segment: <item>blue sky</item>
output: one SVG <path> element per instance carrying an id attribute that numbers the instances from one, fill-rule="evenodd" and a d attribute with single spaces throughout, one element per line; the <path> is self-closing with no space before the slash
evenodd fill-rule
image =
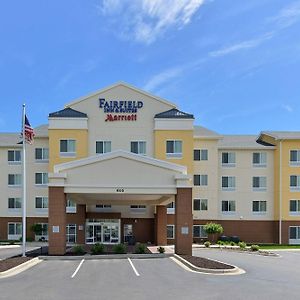
<path id="1" fill-rule="evenodd" d="M 123 0 L 29 1 L 2 1 L 0 12 L 0 102 L 0 132 L 18 131 L 20 127 L 21 109 L 22 103 L 26 102 L 29 119 L 34 127 L 47 122 L 48 113 L 62 108 L 65 103 L 118 81 L 125 81 L 149 92 L 176 103 L 180 109 L 195 114 L 196 123 L 221 133 L 246 134 L 256 134 L 263 130 L 300 130 L 300 0 L 294 0 L 141 0 Z"/>

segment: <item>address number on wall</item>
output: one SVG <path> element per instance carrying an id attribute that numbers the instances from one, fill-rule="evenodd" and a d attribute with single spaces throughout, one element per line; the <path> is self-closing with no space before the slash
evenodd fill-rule
<path id="1" fill-rule="evenodd" d="M 117 187 L 116 192 L 121 193 L 125 192 L 125 189 L 123 188 L 118 188 Z"/>

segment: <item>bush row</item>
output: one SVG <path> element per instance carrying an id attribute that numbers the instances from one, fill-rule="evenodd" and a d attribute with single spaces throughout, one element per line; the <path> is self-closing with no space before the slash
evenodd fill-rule
<path id="1" fill-rule="evenodd" d="M 219 240 L 217 243 L 218 245 L 231 246 L 239 246 L 240 249 L 246 249 L 247 245 L 246 243 L 241 241 L 241 242 L 236 243 L 232 241 L 223 241 Z M 253 251 L 257 251 L 259 250 L 259 246 L 254 244 L 253 243 L 250 247 L 251 250 Z M 212 244 L 208 241 L 207 241 L 204 243 L 205 247 L 210 247 L 211 245 Z"/>

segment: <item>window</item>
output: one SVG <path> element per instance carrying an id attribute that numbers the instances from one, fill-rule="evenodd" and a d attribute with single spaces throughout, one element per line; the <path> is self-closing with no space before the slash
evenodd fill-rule
<path id="1" fill-rule="evenodd" d="M 234 176 L 222 176 L 222 190 L 235 190 L 236 185 L 236 181 Z"/>
<path id="2" fill-rule="evenodd" d="M 206 149 L 195 149 L 194 152 L 194 161 L 207 161 L 208 159 L 208 150 Z"/>
<path id="3" fill-rule="evenodd" d="M 222 212 L 224 213 L 235 212 L 236 210 L 236 205 L 234 200 L 222 200 Z"/>
<path id="4" fill-rule="evenodd" d="M 130 209 L 132 213 L 145 213 L 146 211 L 146 205 L 130 205 Z"/>
<path id="5" fill-rule="evenodd" d="M 96 208 L 99 209 L 105 210 L 110 209 L 111 209 L 112 206 L 110 205 L 104 204 L 100 204 L 102 205 L 96 205 Z"/>
<path id="6" fill-rule="evenodd" d="M 207 211 L 208 209 L 208 200 L 206 199 L 194 199 L 193 204 L 193 210 L 196 211 Z"/>
<path id="7" fill-rule="evenodd" d="M 47 148 L 35 148 L 35 159 L 38 161 L 48 161 L 49 159 L 49 149 Z"/>
<path id="8" fill-rule="evenodd" d="M 8 240 L 19 240 L 21 238 L 22 234 L 22 223 L 8 223 Z"/>
<path id="9" fill-rule="evenodd" d="M 67 201 L 66 209 L 66 213 L 76 213 L 77 209 L 76 208 L 76 203 L 69 199 Z"/>
<path id="10" fill-rule="evenodd" d="M 299 215 L 300 213 L 300 200 L 290 200 L 290 214 Z"/>
<path id="11" fill-rule="evenodd" d="M 8 185 L 11 186 L 20 186 L 21 184 L 21 174 L 8 174 Z"/>
<path id="12" fill-rule="evenodd" d="M 252 178 L 252 186 L 254 191 L 262 191 L 266 190 L 267 182 L 266 177 L 262 176 L 263 177 L 258 177 L 256 176 Z"/>
<path id="13" fill-rule="evenodd" d="M 208 175 L 194 175 L 194 185 L 197 186 L 207 186 L 208 184 Z"/>
<path id="14" fill-rule="evenodd" d="M 267 209 L 267 201 L 263 201 L 255 200 L 252 203 L 252 212 L 255 213 L 266 213 Z"/>
<path id="15" fill-rule="evenodd" d="M 66 242 L 69 243 L 76 243 L 76 224 L 67 224 L 66 229 Z"/>
<path id="16" fill-rule="evenodd" d="M 21 151 L 19 150 L 8 150 L 8 162 L 11 164 L 17 164 L 21 163 Z"/>
<path id="17" fill-rule="evenodd" d="M 300 165 L 300 150 L 291 150 L 290 153 L 290 165 L 294 166 L 292 165 L 296 166 Z"/>
<path id="18" fill-rule="evenodd" d="M 174 214 L 175 212 L 175 202 L 170 202 L 172 203 L 167 204 L 167 214 Z"/>
<path id="19" fill-rule="evenodd" d="M 166 152 L 167 158 L 181 158 L 182 156 L 182 141 L 180 140 L 168 140 L 170 141 L 166 141 Z"/>
<path id="20" fill-rule="evenodd" d="M 48 183 L 48 173 L 35 173 L 35 184 L 38 185 L 47 185 Z"/>
<path id="21" fill-rule="evenodd" d="M 8 198 L 8 208 L 11 209 L 20 209 L 22 206 L 22 202 L 21 198 Z"/>
<path id="22" fill-rule="evenodd" d="M 167 225 L 167 239 L 174 239 L 174 235 L 175 227 L 174 225 Z"/>
<path id="23" fill-rule="evenodd" d="M 133 225 L 131 224 L 124 224 L 124 242 L 128 242 L 131 241 L 131 240 L 133 236 Z"/>
<path id="24" fill-rule="evenodd" d="M 222 166 L 233 167 L 235 166 L 236 161 L 236 157 L 235 152 L 223 152 L 222 155 Z"/>
<path id="25" fill-rule="evenodd" d="M 41 210 L 49 209 L 48 208 L 48 197 L 36 197 L 35 200 L 35 208 Z"/>
<path id="26" fill-rule="evenodd" d="M 96 141 L 96 154 L 101 154 L 111 152 L 111 141 Z"/>
<path id="27" fill-rule="evenodd" d="M 196 238 L 207 238 L 207 234 L 205 230 L 204 231 L 204 226 L 206 225 L 193 225 L 193 237 Z"/>
<path id="28" fill-rule="evenodd" d="M 36 224 L 41 225 L 41 231 L 40 233 L 35 235 L 37 237 L 45 237 L 43 238 L 48 239 L 48 223 L 38 223 Z"/>
<path id="29" fill-rule="evenodd" d="M 300 176 L 296 175 L 291 175 L 290 178 L 290 190 L 300 190 Z"/>
<path id="30" fill-rule="evenodd" d="M 289 229 L 289 235 L 290 243 L 299 243 L 300 241 L 300 226 L 290 226 Z M 298 240 L 296 241 L 290 241 L 292 240 Z"/>
<path id="31" fill-rule="evenodd" d="M 146 155 L 146 142 L 144 141 L 132 141 L 131 144 L 131 152 L 134 153 L 144 155 Z"/>
<path id="32" fill-rule="evenodd" d="M 252 162 L 254 167 L 266 167 L 267 161 L 267 154 L 264 152 L 254 152 L 253 155 Z"/>
<path id="33" fill-rule="evenodd" d="M 74 157 L 76 154 L 76 141 L 73 139 L 67 139 L 63 140 L 60 140 L 60 156 L 67 157 Z"/>

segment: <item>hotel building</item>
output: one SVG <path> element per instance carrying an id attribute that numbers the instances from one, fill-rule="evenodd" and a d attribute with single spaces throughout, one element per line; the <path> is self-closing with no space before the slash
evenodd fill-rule
<path id="1" fill-rule="evenodd" d="M 193 114 L 182 112 L 174 104 L 124 83 L 118 83 L 64 105 L 63 109 L 49 114 L 48 123 L 35 128 L 35 139 L 33 145 L 27 145 L 27 237 L 49 240 L 49 253 L 54 254 L 64 254 L 67 243 L 90 244 L 98 242 L 111 244 L 132 241 L 161 245 L 175 244 L 176 253 L 191 253 L 191 243 L 205 240 L 207 236 L 202 226 L 209 222 L 217 222 L 223 225 L 225 236 L 237 236 L 245 242 L 300 244 L 300 132 L 263 131 L 257 135 L 223 135 L 195 124 Z M 19 239 L 22 233 L 22 159 L 19 133 L 0 133 L 0 188 L 1 192 L 0 211 L 0 240 Z M 32 224 L 42 224 L 42 233 L 36 237 L 31 230 Z"/>

